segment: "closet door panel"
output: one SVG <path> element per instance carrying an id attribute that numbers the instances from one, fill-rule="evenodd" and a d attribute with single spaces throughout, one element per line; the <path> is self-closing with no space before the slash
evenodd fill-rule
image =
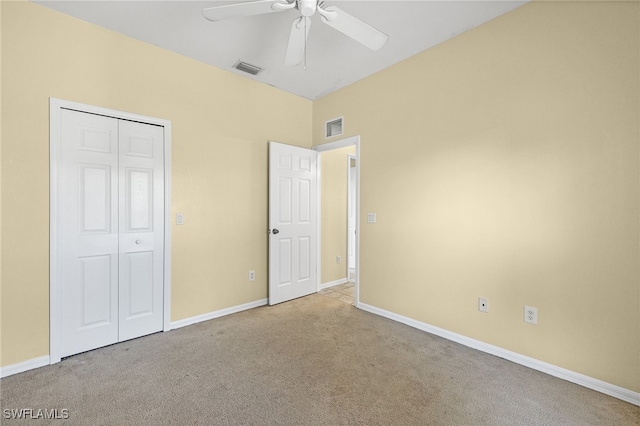
<path id="1" fill-rule="evenodd" d="M 58 201 L 56 215 L 60 236 L 58 243 L 58 264 L 61 308 L 60 323 L 61 356 L 66 356 L 118 342 L 118 184 L 118 121 L 111 118 L 63 109 L 61 116 L 61 127 L 60 164 L 58 176 Z"/>
<path id="2" fill-rule="evenodd" d="M 163 129 L 157 126 L 121 120 L 119 129 L 120 201 L 119 221 L 121 225 L 120 242 L 120 292 L 119 335 L 121 341 L 162 330 L 163 320 L 164 198 L 164 182 Z"/>

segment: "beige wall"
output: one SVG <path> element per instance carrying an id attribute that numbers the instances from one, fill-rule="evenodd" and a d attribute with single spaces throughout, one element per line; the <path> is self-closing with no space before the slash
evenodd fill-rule
<path id="1" fill-rule="evenodd" d="M 348 264 L 347 253 L 347 220 L 348 154 L 355 155 L 355 145 L 344 148 L 328 151 L 321 153 L 321 233 L 321 280 L 323 284 L 347 278 L 347 268 Z M 341 256 L 341 263 L 337 263 L 336 257 Z"/>
<path id="2" fill-rule="evenodd" d="M 321 122 L 343 114 L 350 134 L 361 136 L 361 301 L 423 322 L 633 390 L 640 391 L 639 107 L 640 43 L 638 2 L 534 2 L 314 103 L 314 144 L 323 143 Z M 538 326 L 523 323 L 524 304 L 538 307 Z M 488 297 L 490 313 L 478 312 L 477 297 Z M 366 224 L 366 212 L 377 212 L 377 224 Z"/>
<path id="3" fill-rule="evenodd" d="M 0 84 L 0 225 L 2 222 L 2 159 L 1 155 L 2 149 L 2 121 L 1 117 L 2 113 L 2 85 Z M 0 366 L 2 366 L 2 340 L 1 336 L 2 324 L 2 287 L 1 283 L 2 269 L 2 250 L 0 249 Z M 0 27 L 0 82 L 2 81 L 2 31 Z M 2 1 L 0 1 L 0 24 L 2 21 Z M 2 245 L 2 226 L 0 226 L 0 248 Z"/>
<path id="4" fill-rule="evenodd" d="M 171 120 L 172 124 L 172 223 L 178 211 L 186 214 L 186 225 L 172 227 L 172 320 L 178 320 L 267 297 L 267 140 L 311 147 L 312 102 L 75 19 L 28 2 L 2 2 L 2 251 L 2 366 L 49 354 L 49 218 L 49 97 L 53 97 Z M 249 269 L 256 270 L 256 282 L 248 282 Z"/>

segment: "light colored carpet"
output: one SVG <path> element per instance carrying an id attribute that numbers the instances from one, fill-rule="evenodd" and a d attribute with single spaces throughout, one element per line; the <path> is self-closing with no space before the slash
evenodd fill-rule
<path id="1" fill-rule="evenodd" d="M 342 284 L 324 289 L 317 293 L 324 296 L 333 298 L 349 304 L 354 305 L 355 299 L 355 282 L 347 282 Z"/>
<path id="2" fill-rule="evenodd" d="M 262 307 L 165 333 L 160 333 L 70 357 L 59 363 L 5 378 L 1 383 L 1 405 L 3 409 L 69 409 L 69 420 L 37 420 L 33 424 L 132 425 L 447 425 L 640 425 L 640 408 L 596 392 L 359 310 L 350 305 L 322 295 L 313 295 L 272 307 Z M 32 423 L 22 420 L 9 421 L 3 418 L 2 425 Z"/>

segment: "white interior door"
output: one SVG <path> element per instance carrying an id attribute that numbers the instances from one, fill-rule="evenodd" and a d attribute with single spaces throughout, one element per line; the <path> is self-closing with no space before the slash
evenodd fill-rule
<path id="1" fill-rule="evenodd" d="M 269 146 L 269 304 L 271 305 L 317 292 L 317 151 L 271 142 Z"/>
<path id="2" fill-rule="evenodd" d="M 61 139 L 58 173 L 58 205 L 55 213 L 59 231 L 58 242 L 58 267 L 60 283 L 60 356 L 66 356 L 162 330 L 163 318 L 164 185 L 163 128 L 103 116 L 62 109 L 60 128 Z"/>

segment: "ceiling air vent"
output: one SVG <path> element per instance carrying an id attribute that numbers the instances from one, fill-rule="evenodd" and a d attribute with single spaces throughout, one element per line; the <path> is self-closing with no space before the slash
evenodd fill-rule
<path id="1" fill-rule="evenodd" d="M 329 138 L 335 136 L 343 134 L 343 117 L 342 117 L 327 121 L 325 124 L 325 138 Z"/>
<path id="2" fill-rule="evenodd" d="M 241 71 L 248 73 L 252 75 L 256 75 L 263 71 L 263 69 L 259 67 L 239 60 L 233 66 L 233 68 L 235 68 Z"/>

